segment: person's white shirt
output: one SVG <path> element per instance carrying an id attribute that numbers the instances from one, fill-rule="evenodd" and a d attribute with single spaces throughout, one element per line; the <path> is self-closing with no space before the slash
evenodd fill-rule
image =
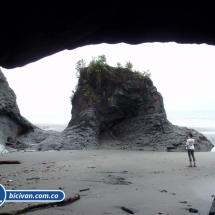
<path id="1" fill-rule="evenodd" d="M 193 138 L 188 138 L 187 140 L 186 147 L 187 145 L 187 149 L 191 149 L 194 150 L 194 142 L 195 142 Z"/>

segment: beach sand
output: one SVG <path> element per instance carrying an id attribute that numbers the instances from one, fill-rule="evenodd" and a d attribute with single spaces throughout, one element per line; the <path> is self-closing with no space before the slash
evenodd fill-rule
<path id="1" fill-rule="evenodd" d="M 213 200 L 212 196 L 215 192 L 214 152 L 196 152 L 197 167 L 188 167 L 188 157 L 186 152 L 157 152 L 135 151 L 109 150 L 76 150 L 74 151 L 19 152 L 4 154 L 0 155 L 0 160 L 8 160 L 17 159 L 23 162 L 20 164 L 0 165 L 0 183 L 7 189 L 20 189 L 24 190 L 51 189 L 55 190 L 61 188 L 65 193 L 66 197 L 73 196 L 78 192 L 81 196 L 80 200 L 65 206 L 48 208 L 26 213 L 26 214 L 45 215 L 49 214 L 60 215 L 64 214 L 81 215 L 121 215 L 128 214 L 121 209 L 122 206 L 133 208 L 134 214 L 141 214 L 154 215 L 160 213 L 167 215 L 177 215 L 190 214 L 187 208 L 194 208 L 198 210 L 200 214 L 208 214 Z M 29 203 L 5 203 L 0 209 L 1 212 L 14 210 L 25 206 Z M 81 192 L 78 191 L 84 188 L 91 188 L 87 191 Z M 26 179 L 37 177 L 40 179 L 32 180 Z M 6 182 L 11 179 L 13 182 Z"/>

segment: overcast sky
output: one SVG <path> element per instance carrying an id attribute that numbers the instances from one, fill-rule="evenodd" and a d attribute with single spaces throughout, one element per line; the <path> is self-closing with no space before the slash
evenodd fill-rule
<path id="1" fill-rule="evenodd" d="M 75 68 L 77 60 L 84 59 L 88 64 L 93 56 L 96 57 L 101 54 L 105 54 L 109 65 L 116 66 L 117 62 L 125 63 L 125 61 L 131 61 L 135 69 L 142 71 L 145 70 L 150 70 L 152 80 L 157 89 L 162 95 L 164 99 L 164 105 L 167 112 L 173 110 L 215 110 L 215 93 L 214 89 L 215 75 L 215 47 L 203 44 L 201 45 L 185 45 L 173 43 L 149 43 L 138 45 L 121 44 L 111 45 L 106 44 L 85 46 L 71 51 L 64 51 L 42 59 L 36 62 L 27 65 L 23 67 L 9 70 L 1 68 L 8 81 L 10 86 L 15 92 L 17 96 L 17 102 L 22 115 L 35 114 L 67 114 L 71 112 L 71 106 L 69 97 L 77 82 L 75 74 L 76 72 Z"/>

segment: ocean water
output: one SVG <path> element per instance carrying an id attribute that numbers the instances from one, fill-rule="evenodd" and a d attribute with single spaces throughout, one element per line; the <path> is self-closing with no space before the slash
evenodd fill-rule
<path id="1" fill-rule="evenodd" d="M 167 117 L 170 122 L 175 125 L 189 127 L 187 128 L 192 128 L 198 131 L 203 134 L 215 145 L 215 111 L 167 111 Z M 214 148 L 210 151 L 215 152 L 215 146 Z"/>
<path id="2" fill-rule="evenodd" d="M 166 111 L 167 117 L 170 122 L 175 125 L 182 126 L 195 129 L 200 132 L 208 136 L 209 135 L 215 136 L 215 111 Z M 67 125 L 69 122 L 71 118 L 71 114 L 70 113 L 66 114 L 30 114 L 22 115 L 31 122 L 35 124 L 58 124 Z"/>
<path id="3" fill-rule="evenodd" d="M 26 115 L 22 114 L 23 118 L 24 117 L 32 123 L 35 124 L 63 124 L 67 125 L 69 122 L 71 118 L 71 114 L 69 113 L 67 114 L 24 114 Z"/>
<path id="4" fill-rule="evenodd" d="M 181 126 L 183 126 L 191 128 L 199 128 L 205 132 L 207 133 L 211 133 L 215 134 L 215 111 L 167 111 L 167 117 L 169 121 L 173 124 Z"/>
<path id="5" fill-rule="evenodd" d="M 167 117 L 170 122 L 176 125 L 188 127 L 193 128 L 202 128 L 203 131 L 207 133 L 211 133 L 215 134 L 215 111 L 166 111 Z M 22 115 L 32 123 L 39 123 L 46 124 L 44 123 L 51 124 L 68 124 L 71 118 L 71 114 L 69 113 L 67 114 L 30 114 Z"/>

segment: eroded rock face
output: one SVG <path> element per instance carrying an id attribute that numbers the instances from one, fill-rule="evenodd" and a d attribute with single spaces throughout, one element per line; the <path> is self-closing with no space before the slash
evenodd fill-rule
<path id="1" fill-rule="evenodd" d="M 73 107 L 72 112 L 72 118 L 65 132 L 74 127 L 77 133 L 84 134 L 84 129 L 91 129 L 91 137 L 95 137 L 98 143 L 97 145 L 101 148 L 135 149 L 142 150 L 169 151 L 169 150 L 180 151 L 184 151 L 184 146 L 188 133 L 191 132 L 194 134 L 196 141 L 196 151 L 210 151 L 213 146 L 209 140 L 197 131 L 183 127 L 172 125 L 167 119 L 164 107 L 162 95 L 157 90 L 150 78 L 142 76 L 138 73 L 132 72 L 126 69 L 119 69 L 108 67 L 108 72 L 98 79 L 90 82 L 87 78 L 87 74 L 86 69 L 82 71 L 79 81 L 78 89 L 74 95 L 72 102 Z M 89 139 L 85 138 L 89 143 L 92 141 Z"/>
<path id="2" fill-rule="evenodd" d="M 162 95 L 158 92 L 151 79 L 137 72 L 133 72 L 127 69 L 115 68 L 107 66 L 108 70 L 103 75 L 88 75 L 87 68 L 81 70 L 77 91 L 75 93 L 72 100 L 72 118 L 67 127 L 63 132 L 46 131 L 36 128 L 31 132 L 19 136 L 15 139 L 22 145 L 36 144 L 31 149 L 44 151 L 49 150 L 100 149 L 100 148 L 113 149 L 163 151 L 185 151 L 185 143 L 189 132 L 193 133 L 195 140 L 195 151 L 210 151 L 213 145 L 205 136 L 195 130 L 177 126 L 170 123 L 167 118 L 164 107 Z"/>
<path id="3" fill-rule="evenodd" d="M 1 104 L 2 115 L 0 115 L 1 125 L 4 129 L 2 139 L 4 142 L 10 136 L 14 137 L 18 135 L 15 139 L 11 138 L 6 143 L 13 148 L 25 148 L 33 143 L 34 146 L 27 148 L 33 150 L 53 150 L 108 149 L 140 150 L 153 151 L 185 151 L 185 143 L 189 132 L 193 133 L 195 140 L 195 151 L 210 151 L 213 145 L 205 136 L 195 130 L 173 125 L 168 121 L 164 107 L 162 95 L 158 92 L 151 79 L 137 72 L 133 72 L 127 69 L 115 68 L 107 66 L 108 70 L 102 76 L 89 76 L 86 68 L 81 71 L 77 90 L 74 95 L 72 101 L 72 118 L 64 132 L 45 131 L 35 127 L 33 132 L 32 130 L 33 126 L 20 115 L 18 108 L 15 102 L 15 95 L 6 82 L 4 76 L 1 76 L 4 84 L 0 92 L 6 92 L 0 94 L 5 96 Z M 10 102 L 6 101 L 10 97 Z M 6 120 L 6 124 L 2 122 Z"/>
<path id="4" fill-rule="evenodd" d="M 18 107 L 16 101 L 16 96 L 14 92 L 9 86 L 7 81 L 4 75 L 0 69 L 0 144 L 5 145 L 6 141 L 7 142 L 8 138 L 14 138 L 22 134 L 28 133 L 28 132 L 33 130 L 34 126 L 27 120 L 23 117 L 21 115 Z"/>

